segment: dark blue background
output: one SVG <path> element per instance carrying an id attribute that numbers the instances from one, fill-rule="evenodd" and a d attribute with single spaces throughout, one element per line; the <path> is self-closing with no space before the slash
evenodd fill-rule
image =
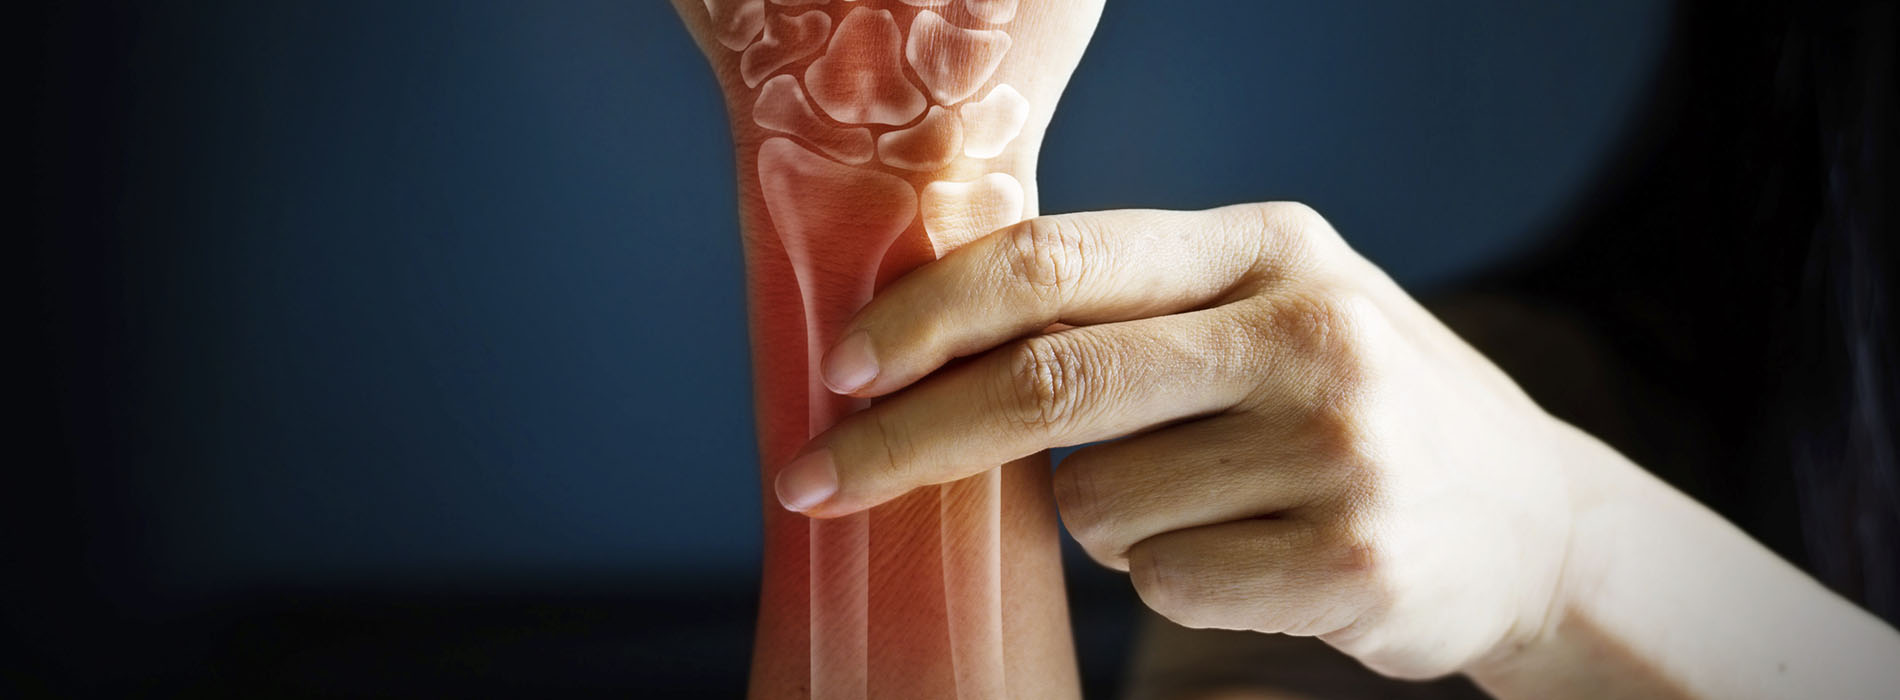
<path id="1" fill-rule="evenodd" d="M 757 567 L 759 512 L 732 156 L 712 78 L 668 5 L 660 0 L 145 4 L 122 29 L 124 90 L 105 107 L 118 111 L 124 139 L 104 153 L 119 240 L 103 291 L 118 300 L 116 315 L 82 321 L 109 327 L 129 365 L 95 370 L 112 397 L 121 477 L 103 488 L 127 560 L 111 567 L 123 585 L 192 597 L 252 586 L 424 586 L 481 581 L 669 580 L 711 575 L 746 580 Z M 1661 52 L 1668 7 L 1658 3 L 1112 1 L 1051 129 L 1040 172 L 1045 212 L 1129 206 L 1195 208 L 1249 200 L 1298 199 L 1315 204 L 1361 250 L 1414 290 L 1428 290 L 1527 246 L 1575 200 L 1625 130 Z"/>

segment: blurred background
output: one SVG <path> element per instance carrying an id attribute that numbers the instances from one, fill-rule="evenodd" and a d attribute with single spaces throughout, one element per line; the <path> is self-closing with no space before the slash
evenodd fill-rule
<path id="1" fill-rule="evenodd" d="M 711 74 L 666 2 L 338 1 L 50 3 L 28 14 L 33 168 L 25 293 L 24 449 L 7 469 L 7 651 L 0 694 L 463 694 L 631 691 L 637 696 L 737 696 L 744 689 L 760 551 L 757 474 L 732 157 Z M 1312 202 L 1365 254 L 1422 296 L 1537 244 L 1576 207 L 1647 101 L 1670 26 L 1666 3 L 1112 1 L 1050 130 L 1040 173 L 1045 213 L 1120 207 L 1200 208 L 1255 199 Z M 1114 692 L 1137 605 L 1126 580 L 1069 552 L 1077 641 L 1091 698 Z"/>

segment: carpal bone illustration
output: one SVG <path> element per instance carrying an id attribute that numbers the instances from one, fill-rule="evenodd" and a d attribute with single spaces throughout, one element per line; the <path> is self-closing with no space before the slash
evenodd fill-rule
<path id="1" fill-rule="evenodd" d="M 676 0 L 725 88 L 740 164 L 741 211 L 746 230 L 762 445 L 768 501 L 772 476 L 798 446 L 869 402 L 832 393 L 820 380 L 820 361 L 845 324 L 879 287 L 912 268 L 1035 213 L 1034 164 L 1039 137 L 1101 11 L 1097 0 Z M 1044 455 L 956 483 L 923 490 L 863 514 L 815 521 L 767 506 L 767 560 L 752 684 L 753 697 L 1063 697 L 1077 694 Z"/>

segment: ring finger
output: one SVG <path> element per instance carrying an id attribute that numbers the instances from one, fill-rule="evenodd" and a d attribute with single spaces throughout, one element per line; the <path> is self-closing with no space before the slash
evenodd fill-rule
<path id="1" fill-rule="evenodd" d="M 1235 412 L 1208 417 L 1110 443 L 1082 448 L 1060 462 L 1052 482 L 1065 527 L 1093 558 L 1107 567 L 1127 571 L 1127 551 L 1138 542 L 1166 532 L 1276 514 L 1320 501 L 1337 490 L 1344 477 L 1340 470 L 1325 468 L 1323 451 L 1300 433 L 1279 428 L 1271 418 L 1252 412 Z"/>

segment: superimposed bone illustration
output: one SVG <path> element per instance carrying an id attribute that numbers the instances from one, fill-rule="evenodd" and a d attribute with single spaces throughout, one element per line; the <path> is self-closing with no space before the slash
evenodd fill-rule
<path id="1" fill-rule="evenodd" d="M 917 171 L 933 171 L 948 165 L 962 149 L 962 122 L 955 114 L 941 106 L 932 106 L 924 118 L 916 126 L 886 133 L 878 138 L 877 149 L 880 160 L 890 166 Z"/>
<path id="2" fill-rule="evenodd" d="M 994 73 L 1011 44 L 1009 35 L 999 30 L 976 30 L 955 26 L 933 11 L 926 10 L 918 13 L 912 23 L 905 47 L 905 57 L 938 103 L 947 105 L 963 101 L 976 92 Z"/>
<path id="3" fill-rule="evenodd" d="M 872 159 L 873 141 L 868 130 L 863 128 L 841 128 L 825 123 L 813 112 L 795 78 L 789 75 L 781 75 L 768 80 L 760 92 L 753 111 L 754 121 L 764 128 L 793 135 L 817 147 L 838 160 L 848 164 L 862 164 Z"/>
<path id="4" fill-rule="evenodd" d="M 982 100 L 966 104 L 959 110 L 964 129 L 964 155 L 971 158 L 986 159 L 1000 155 L 1021 132 L 1028 118 L 1030 106 L 1027 100 L 1011 86 L 1005 84 L 997 86 Z"/>
<path id="5" fill-rule="evenodd" d="M 1013 19 L 1017 10 L 1018 0 L 964 0 L 965 7 L 971 14 L 988 23 L 997 24 L 1007 23 Z"/>
<path id="6" fill-rule="evenodd" d="M 869 517 L 866 512 L 827 521 L 815 520 L 808 524 L 809 560 L 810 689 L 812 698 L 862 699 L 867 697 L 869 672 L 868 614 L 869 580 Z"/>
<path id="7" fill-rule="evenodd" d="M 950 630 L 951 651 L 959 698 L 1007 698 L 1001 607 L 990 602 L 1002 599 L 1000 562 L 1001 538 L 1001 475 L 994 471 L 940 486 L 940 528 L 943 542 L 963 541 L 967 546 L 946 546 L 942 548 L 945 596 Z"/>
<path id="8" fill-rule="evenodd" d="M 746 237 L 760 402 L 762 449 L 789 457 L 792 440 L 813 438 L 871 402 L 831 392 L 820 379 L 823 356 L 876 287 L 1032 213 L 1032 171 L 1031 102 L 1012 83 L 1041 99 L 1079 56 L 1078 34 L 1092 29 L 1100 0 L 919 0 L 703 0 L 712 22 L 694 29 L 730 50 L 713 57 L 734 116 L 734 137 L 756 180 L 741 187 Z M 908 494 L 863 513 L 832 519 L 799 520 L 785 512 L 767 512 L 767 560 L 752 697 L 864 700 L 873 697 L 939 698 L 1074 697 L 1059 574 L 1053 558 L 1054 511 L 1035 465 L 1013 465 Z M 1003 64 L 1020 38 L 1040 48 L 1021 65 Z M 1029 35 L 1007 26 L 1021 15 Z"/>
<path id="9" fill-rule="evenodd" d="M 820 11 L 812 11 L 797 15 L 774 14 L 766 23 L 763 37 L 745 50 L 740 63 L 742 77 L 748 87 L 757 87 L 765 77 L 792 63 L 809 56 L 824 46 L 831 28 L 830 16 Z"/>
<path id="10" fill-rule="evenodd" d="M 1008 174 L 992 173 L 970 182 L 937 181 L 924 188 L 920 205 L 924 226 L 938 257 L 993 231 L 1021 220 L 1026 194 L 1020 182 Z"/>
<path id="11" fill-rule="evenodd" d="M 806 307 L 814 401 L 838 398 L 820 383 L 816 363 L 841 325 L 871 297 L 877 264 L 892 241 L 910 225 L 917 215 L 917 195 L 907 181 L 872 169 L 849 167 L 835 163 L 784 138 L 770 138 L 760 146 L 758 161 L 759 178 L 768 214 L 789 256 Z M 833 423 L 833 403 L 813 407 L 814 434 Z"/>
<path id="12" fill-rule="evenodd" d="M 704 0 L 704 4 L 710 15 L 717 39 L 727 49 L 738 51 L 745 49 L 761 32 L 764 22 L 765 0 Z"/>
<path id="13" fill-rule="evenodd" d="M 892 241 L 912 224 L 917 208 L 915 192 L 905 180 L 871 169 L 839 165 L 784 138 L 769 138 L 761 144 L 757 160 L 758 176 L 767 212 L 791 262 L 805 312 L 809 393 L 808 429 L 814 436 L 866 402 L 836 395 L 822 385 L 818 364 L 825 349 L 851 314 L 871 298 L 876 267 Z M 866 697 L 867 669 L 868 519 L 864 513 L 834 520 L 810 522 L 810 561 L 811 697 L 857 698 Z"/>
<path id="14" fill-rule="evenodd" d="M 805 84 L 814 101 L 832 118 L 843 123 L 898 125 L 906 124 L 923 113 L 926 106 L 925 96 L 905 78 L 902 69 L 902 34 L 890 11 L 856 8 L 840 22 L 825 53 L 807 68 Z"/>

